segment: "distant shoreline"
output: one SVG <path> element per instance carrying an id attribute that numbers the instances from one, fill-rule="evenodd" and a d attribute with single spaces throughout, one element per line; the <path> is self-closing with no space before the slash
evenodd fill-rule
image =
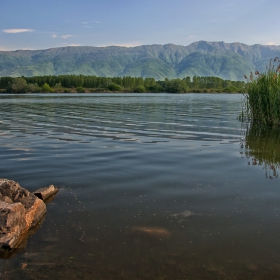
<path id="1" fill-rule="evenodd" d="M 62 75 L 58 76 L 45 76 L 23 77 L 11 78 L 13 77 L 0 77 L 0 86 L 1 92 L 10 93 L 96 93 L 113 93 L 117 92 L 128 93 L 197 93 L 241 93 L 246 91 L 246 83 L 241 81 L 236 81 L 224 80 L 218 77 L 187 77 L 180 79 L 168 79 L 156 81 L 154 78 L 130 77 L 102 77 L 78 75 Z"/>
<path id="2" fill-rule="evenodd" d="M 162 92 L 144 92 L 140 93 L 131 91 L 131 92 L 126 91 L 120 92 L 122 91 L 99 91 L 93 92 L 87 91 L 82 93 L 71 91 L 73 92 L 36 92 L 16 93 L 8 93 L 0 90 L 0 95 L 19 95 L 32 94 L 36 95 L 36 94 L 40 95 L 41 94 L 54 94 L 52 95 L 60 94 L 64 95 L 71 94 L 179 94 L 183 95 L 188 94 L 243 94 L 239 92 L 187 92 L 182 93 Z"/>

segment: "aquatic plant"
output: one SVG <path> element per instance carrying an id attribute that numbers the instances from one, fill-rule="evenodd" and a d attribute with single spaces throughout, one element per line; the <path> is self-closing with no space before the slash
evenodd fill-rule
<path id="1" fill-rule="evenodd" d="M 241 118 L 259 122 L 267 124 L 280 125 L 280 74 L 279 76 L 280 68 L 280 61 L 277 56 L 274 60 L 270 60 L 265 73 L 260 73 L 256 70 L 255 75 L 251 72 L 250 77 L 244 76 L 248 81 L 245 95 L 244 93 L 243 108 Z"/>

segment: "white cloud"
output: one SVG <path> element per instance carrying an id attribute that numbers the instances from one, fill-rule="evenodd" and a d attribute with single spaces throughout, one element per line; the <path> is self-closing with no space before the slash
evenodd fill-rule
<path id="1" fill-rule="evenodd" d="M 268 42 L 264 45 L 276 45 L 276 43 L 274 42 Z"/>
<path id="2" fill-rule="evenodd" d="M 2 31 L 6 33 L 10 33 L 14 34 L 18 33 L 31 32 L 36 31 L 32 29 L 3 29 Z"/>
<path id="3" fill-rule="evenodd" d="M 0 45 L 0 51 L 9 51 L 11 50 L 4 47 L 1 47 Z"/>
<path id="4" fill-rule="evenodd" d="M 100 47 L 115 46 L 126 47 L 130 48 L 128 47 L 133 47 L 140 46 L 141 44 L 141 42 L 137 41 L 132 41 L 134 42 L 130 42 L 118 44 L 113 44 L 115 43 L 104 45 L 100 45 Z"/>
<path id="5" fill-rule="evenodd" d="M 85 21 L 81 23 L 83 24 L 82 27 L 85 28 L 91 28 L 89 29 L 95 28 L 93 27 L 89 24 L 95 23 L 93 24 L 98 24 L 101 22 L 97 20 L 92 20 L 94 21 Z"/>
<path id="6" fill-rule="evenodd" d="M 81 46 L 81 44 L 70 44 L 64 43 L 60 45 L 67 46 Z"/>
<path id="7" fill-rule="evenodd" d="M 91 23 L 95 23 L 98 24 L 101 22 L 97 20 L 92 20 L 94 21 L 88 21 L 82 22 L 83 25 L 87 25 Z"/>
<path id="8" fill-rule="evenodd" d="M 58 38 L 67 39 L 73 37 L 75 36 L 73 35 L 68 34 L 66 35 L 62 35 L 60 36 L 56 34 L 54 34 L 50 36 L 52 37 L 50 38 Z"/>
<path id="9" fill-rule="evenodd" d="M 61 38 L 66 39 L 74 36 L 69 34 L 67 35 L 62 35 Z"/>
<path id="10" fill-rule="evenodd" d="M 0 51 L 9 51 L 24 50 L 36 50 L 36 48 L 32 47 L 21 47 L 23 48 L 15 47 L 11 47 L 7 48 L 7 47 L 0 46 Z"/>

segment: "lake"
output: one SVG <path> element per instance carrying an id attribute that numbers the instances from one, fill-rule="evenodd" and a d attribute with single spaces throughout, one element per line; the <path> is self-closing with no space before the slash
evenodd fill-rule
<path id="1" fill-rule="evenodd" d="M 238 120 L 242 105 L 242 94 L 44 94 L 6 95 L 0 96 L 0 177 L 17 181 L 21 186 L 33 191 L 45 185 L 53 184 L 60 189 L 54 200 L 47 205 L 48 212 L 38 231 L 28 239 L 25 249 L 10 259 L 0 259 L 0 279 L 229 279 L 280 279 L 280 230 L 279 149 L 279 131 L 256 127 L 248 127 Z"/>

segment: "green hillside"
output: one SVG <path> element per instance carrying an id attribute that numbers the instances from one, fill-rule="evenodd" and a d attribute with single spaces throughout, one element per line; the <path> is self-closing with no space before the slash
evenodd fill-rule
<path id="1" fill-rule="evenodd" d="M 273 46 L 255 45 L 251 46 L 239 43 L 210 42 L 200 41 L 187 46 L 180 46 L 171 44 L 163 45 L 153 45 L 141 46 L 130 48 L 113 46 L 107 47 L 72 47 L 56 48 L 44 50 L 36 50 L 0 51 L 0 76 L 9 76 L 13 77 L 22 76 L 59 75 L 74 74 L 91 75 L 109 77 L 127 76 L 142 77 L 152 77 L 158 80 L 162 80 L 166 78 L 183 78 L 187 76 L 216 76 L 224 79 L 237 80 L 243 80 L 243 75 L 255 70 L 264 71 L 270 59 L 280 55 L 280 46 Z"/>

